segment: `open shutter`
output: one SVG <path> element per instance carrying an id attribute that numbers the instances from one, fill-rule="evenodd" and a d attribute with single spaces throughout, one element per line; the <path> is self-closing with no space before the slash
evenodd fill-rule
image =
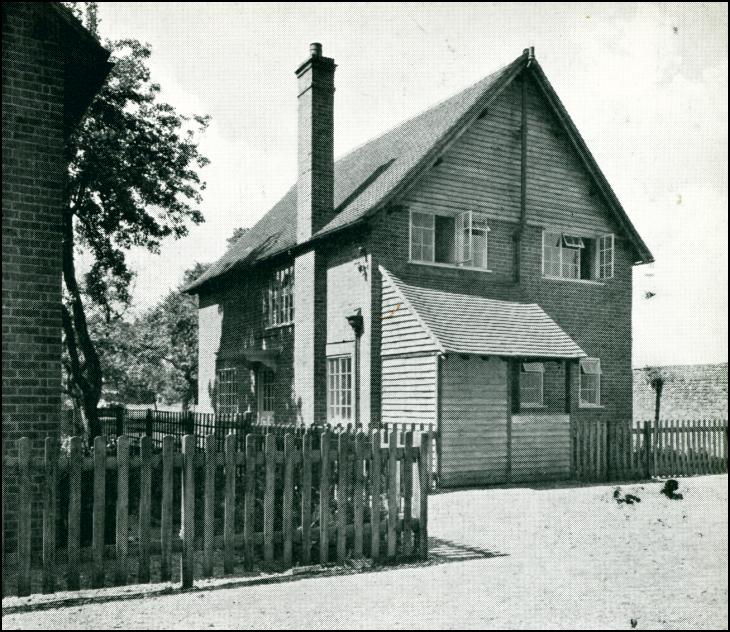
<path id="1" fill-rule="evenodd" d="M 465 211 L 456 216 L 456 255 L 457 263 L 466 263 L 472 260 L 473 245 L 472 224 L 472 211 Z"/>

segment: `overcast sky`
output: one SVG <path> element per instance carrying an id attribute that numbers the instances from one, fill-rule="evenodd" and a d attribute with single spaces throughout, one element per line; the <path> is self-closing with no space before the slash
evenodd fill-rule
<path id="1" fill-rule="evenodd" d="M 337 156 L 474 82 L 512 60 L 530 45 L 626 210 L 657 259 L 654 265 L 634 268 L 634 365 L 727 361 L 727 190 L 727 4 L 524 4 L 472 3 L 389 4 L 99 3 L 100 33 L 110 38 L 133 37 L 152 44 L 152 77 L 162 85 L 165 98 L 183 112 L 212 115 L 212 124 L 201 147 L 212 163 L 202 173 L 208 185 L 203 206 L 206 223 L 192 229 L 189 238 L 164 244 L 161 255 L 134 253 L 133 260 L 139 273 L 134 294 L 137 307 L 148 306 L 181 280 L 182 272 L 196 261 L 212 262 L 225 252 L 225 241 L 235 227 L 253 225 L 294 182 L 296 170 L 296 98 L 294 68 L 307 57 L 309 42 L 322 41 L 325 54 L 336 59 L 335 148 Z"/>

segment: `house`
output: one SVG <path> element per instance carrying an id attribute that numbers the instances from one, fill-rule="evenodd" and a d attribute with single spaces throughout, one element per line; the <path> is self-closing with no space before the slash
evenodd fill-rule
<path id="1" fill-rule="evenodd" d="M 4 449 L 12 451 L 18 438 L 28 436 L 35 456 L 42 454 L 45 437 L 59 437 L 62 397 L 61 274 L 62 214 L 67 163 L 65 159 L 65 141 L 109 72 L 108 53 L 61 3 L 12 2 L 2 4 L 2 117 L 2 328 L 2 436 Z"/>
<path id="2" fill-rule="evenodd" d="M 634 422 L 641 422 L 655 419 L 656 392 L 651 382 L 658 376 L 662 381 L 660 408 L 660 417 L 664 420 L 715 420 L 728 418 L 728 363 L 712 364 L 655 366 L 634 369 Z"/>
<path id="3" fill-rule="evenodd" d="M 594 160 L 530 49 L 483 80 L 335 161 L 333 157 L 335 63 L 314 43 L 309 56 L 298 68 L 298 180 L 285 196 L 217 262 L 185 289 L 199 296 L 199 402 L 223 413 L 250 411 L 262 422 L 347 423 L 365 427 L 425 422 L 438 431 L 440 481 L 445 485 L 559 478 L 569 475 L 571 420 L 600 419 L 615 424 L 631 424 L 631 267 L 653 259 Z"/>

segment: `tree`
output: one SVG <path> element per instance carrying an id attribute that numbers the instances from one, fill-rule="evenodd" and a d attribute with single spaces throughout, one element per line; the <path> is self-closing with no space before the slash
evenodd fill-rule
<path id="1" fill-rule="evenodd" d="M 203 264 L 196 264 L 195 267 L 185 272 L 183 283 L 176 289 L 171 291 L 155 306 L 140 318 L 136 327 L 139 352 L 139 357 L 144 359 L 148 365 L 163 368 L 165 377 L 158 389 L 158 398 L 168 403 L 181 402 L 183 411 L 187 411 L 197 396 L 198 374 L 198 323 L 197 302 L 195 298 L 180 291 L 183 287 L 202 274 L 207 266 Z"/>
<path id="2" fill-rule="evenodd" d="M 237 242 L 241 237 L 247 233 L 251 229 L 248 227 L 239 227 L 234 230 L 232 234 L 226 241 L 229 248 Z"/>
<path id="3" fill-rule="evenodd" d="M 179 238 L 187 234 L 189 225 L 202 223 L 203 217 L 198 207 L 205 186 L 197 172 L 209 162 L 198 150 L 199 137 L 209 123 L 209 117 L 183 115 L 160 99 L 160 86 L 152 81 L 147 64 L 151 51 L 149 46 L 132 39 L 105 42 L 114 64 L 105 84 L 92 102 L 84 118 L 67 142 L 68 175 L 66 203 L 63 212 L 63 275 L 65 298 L 62 314 L 65 344 L 68 391 L 80 403 L 90 439 L 100 432 L 96 409 L 102 393 L 103 373 L 102 363 L 89 321 L 93 316 L 111 322 L 119 308 L 130 303 L 129 286 L 133 276 L 126 256 L 131 247 L 142 247 L 157 253 L 166 237 Z M 89 269 L 80 277 L 75 257 L 81 252 L 90 259 Z M 96 25 L 95 4 L 86 11 Z"/>

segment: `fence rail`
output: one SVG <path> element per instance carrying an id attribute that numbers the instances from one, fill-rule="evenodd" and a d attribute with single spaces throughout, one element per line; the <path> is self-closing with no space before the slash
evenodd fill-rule
<path id="1" fill-rule="evenodd" d="M 281 570 L 295 566 L 368 558 L 374 563 L 428 555 L 427 527 L 430 443 L 426 433 L 414 444 L 414 432 L 332 432 L 325 428 L 321 433 L 247 434 L 241 450 L 235 434 L 226 435 L 221 450 L 214 434 L 207 435 L 198 451 L 194 435 L 184 435 L 179 448 L 172 434 L 163 437 L 159 451 L 150 436 L 143 436 L 136 448 L 126 434 L 111 444 L 97 436 L 92 452 L 86 455 L 80 437 L 71 438 L 68 454 L 61 454 L 55 440 L 48 438 L 42 459 L 32 459 L 29 438 L 17 441 L 17 457 L 3 459 L 3 482 L 9 471 L 16 475 L 17 550 L 10 556 L 3 549 L 3 596 L 13 585 L 18 596 L 109 585 L 150 582 L 153 572 L 162 582 L 174 579 L 173 558 L 179 558 L 179 580 L 189 588 L 197 576 L 210 577 L 221 564 L 224 573 L 232 573 L 239 564 L 249 570 L 262 564 Z M 40 478 L 43 496 L 41 559 L 33 553 L 31 506 L 34 476 Z M 5 531 L 6 496 L 3 492 L 3 536 Z M 160 557 L 153 566 L 152 555 Z"/>
<path id="2" fill-rule="evenodd" d="M 727 472 L 727 440 L 728 420 L 661 420 L 657 423 L 646 421 L 633 425 L 596 421 L 572 421 L 572 448 L 571 459 L 574 477 L 579 480 L 596 481 L 691 475 L 721 473 Z"/>

